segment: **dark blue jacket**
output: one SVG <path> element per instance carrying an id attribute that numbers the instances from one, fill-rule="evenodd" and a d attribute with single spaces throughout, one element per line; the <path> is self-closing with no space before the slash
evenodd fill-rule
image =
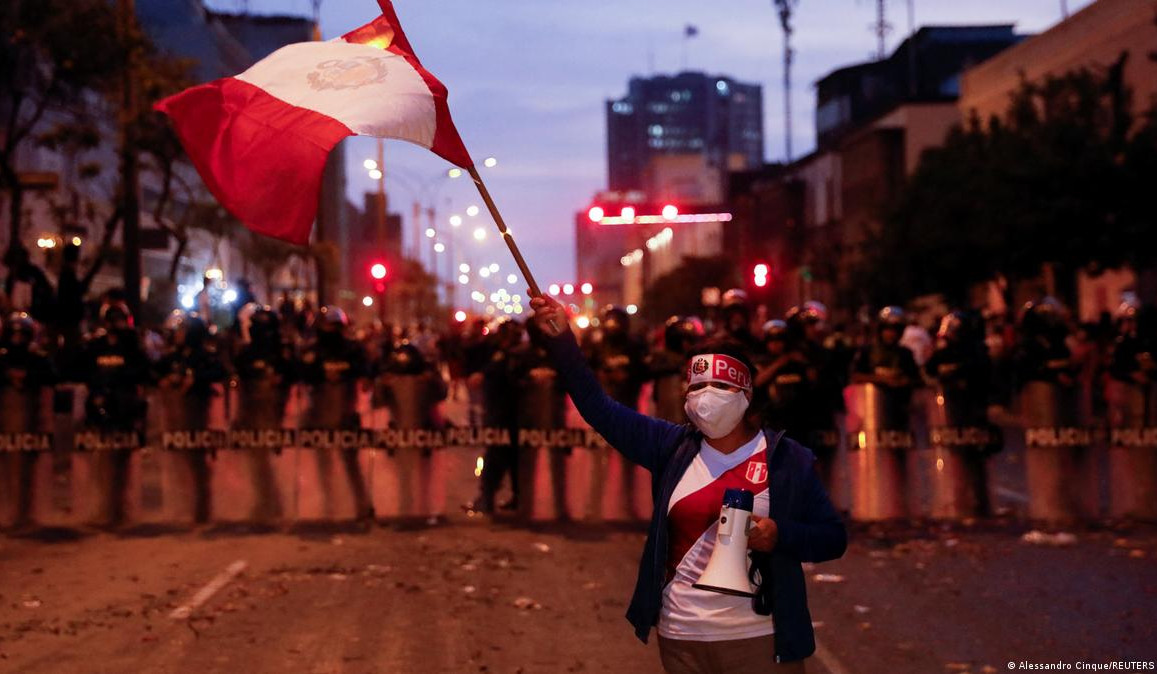
<path id="1" fill-rule="evenodd" d="M 775 623 L 776 661 L 785 662 L 809 657 L 815 650 L 814 634 L 807 605 L 805 582 L 801 562 L 821 562 L 841 557 L 846 547 L 846 529 L 817 477 L 812 451 L 793 441 L 767 429 L 770 513 L 778 528 L 778 543 L 770 554 L 753 553 L 754 564 L 759 568 L 763 581 L 757 602 L 769 607 Z M 572 333 L 548 341 L 548 348 L 564 385 L 583 418 L 624 456 L 652 472 L 653 514 L 640 565 L 636 588 L 626 615 L 644 644 L 656 623 L 660 613 L 668 547 L 667 509 L 674 489 L 699 451 L 703 435 L 690 424 L 679 425 L 642 415 L 612 400 L 604 393 L 584 359 Z"/>

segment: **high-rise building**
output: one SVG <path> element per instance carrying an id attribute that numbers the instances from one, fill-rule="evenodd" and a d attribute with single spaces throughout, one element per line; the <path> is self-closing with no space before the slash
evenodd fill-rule
<path id="1" fill-rule="evenodd" d="M 763 158 L 762 97 L 760 85 L 742 83 L 725 76 L 713 76 L 698 72 L 684 72 L 671 76 L 635 77 L 630 80 L 626 97 L 606 102 L 608 156 L 608 189 L 617 191 L 648 190 L 646 174 L 652 159 L 658 156 L 697 154 L 705 157 L 709 166 L 720 171 L 748 169 L 761 165 Z"/>

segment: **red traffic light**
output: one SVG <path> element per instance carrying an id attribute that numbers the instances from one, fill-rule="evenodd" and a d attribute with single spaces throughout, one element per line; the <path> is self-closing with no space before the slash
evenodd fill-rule
<path id="1" fill-rule="evenodd" d="M 373 264 L 370 268 L 370 274 L 372 278 L 379 280 L 384 279 L 387 275 L 388 271 L 386 266 L 381 262 Z"/>
<path id="2" fill-rule="evenodd" d="M 753 282 L 756 287 L 761 288 L 766 287 L 769 282 L 769 278 L 770 268 L 768 264 L 764 263 L 758 263 L 753 266 Z"/>

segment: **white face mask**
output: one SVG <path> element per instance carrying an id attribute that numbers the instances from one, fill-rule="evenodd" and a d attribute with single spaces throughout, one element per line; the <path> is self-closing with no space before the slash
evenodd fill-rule
<path id="1" fill-rule="evenodd" d="M 710 386 L 687 393 L 684 409 L 691 422 L 703 432 L 707 438 L 716 439 L 725 436 L 737 427 L 750 403 L 742 390 L 728 391 Z"/>

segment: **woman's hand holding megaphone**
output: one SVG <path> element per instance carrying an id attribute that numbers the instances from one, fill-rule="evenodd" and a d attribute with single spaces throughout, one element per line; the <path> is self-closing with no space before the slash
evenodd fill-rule
<path id="1" fill-rule="evenodd" d="M 748 542 L 748 547 L 754 550 L 770 553 L 775 546 L 778 536 L 778 530 L 774 520 L 751 514 L 749 519 Z"/>

